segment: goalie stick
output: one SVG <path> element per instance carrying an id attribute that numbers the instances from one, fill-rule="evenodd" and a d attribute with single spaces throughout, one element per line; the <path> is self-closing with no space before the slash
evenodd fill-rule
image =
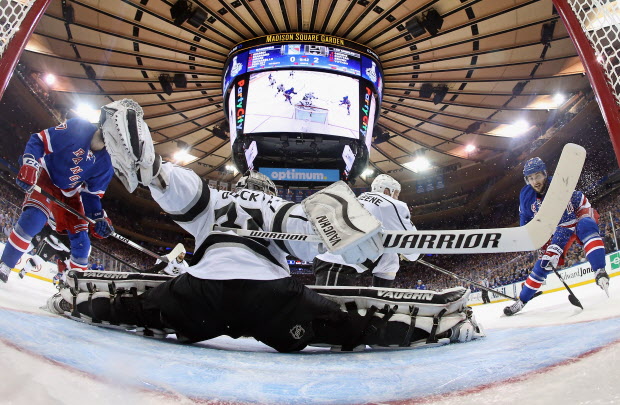
<path id="1" fill-rule="evenodd" d="M 383 245 L 386 253 L 390 252 L 408 254 L 416 253 L 427 254 L 467 254 L 512 252 L 536 250 L 546 243 L 555 230 L 569 202 L 578 180 L 585 160 L 586 153 L 584 147 L 570 143 L 564 147 L 553 178 L 542 205 L 534 218 L 527 224 L 522 227 L 466 230 L 382 231 Z M 290 241 L 299 241 L 321 243 L 320 236 L 305 234 L 293 234 L 229 228 L 214 226 L 213 231 L 233 232 L 240 236 Z"/>

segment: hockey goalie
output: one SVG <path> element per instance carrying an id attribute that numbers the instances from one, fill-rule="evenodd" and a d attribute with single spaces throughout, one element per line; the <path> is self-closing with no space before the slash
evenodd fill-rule
<path id="1" fill-rule="evenodd" d="M 234 192 L 213 190 L 194 172 L 162 161 L 153 151 L 149 132 L 132 130 L 130 121 L 127 132 L 117 127 L 103 135 L 114 139 L 106 144 L 119 149 L 110 153 L 117 174 L 123 177 L 125 186 L 132 192 L 138 184 L 149 187 L 154 199 L 171 218 L 196 238 L 196 251 L 187 272 L 174 278 L 161 275 L 91 271 L 70 273 L 57 298 L 63 301 L 64 314 L 94 325 L 133 330 L 144 335 L 157 337 L 175 333 L 180 341 L 191 343 L 226 335 L 236 338 L 250 336 L 281 352 L 298 351 L 309 345 L 330 347 L 339 351 L 351 351 L 367 348 L 406 348 L 468 341 L 485 335 L 467 305 L 468 290 L 458 288 L 436 293 L 394 289 L 342 287 L 309 288 L 290 276 L 286 256 L 291 255 L 308 261 L 324 250 L 340 255 L 351 263 L 375 260 L 382 254 L 381 225 L 356 199 L 350 188 L 344 182 L 337 182 L 297 204 L 278 198 L 275 184 L 268 177 L 256 172 L 249 172 L 240 179 Z M 214 226 L 253 230 L 319 235 L 321 242 L 313 243 L 297 240 L 266 240 L 240 236 L 228 231 L 212 231 Z M 118 115 L 128 113 L 119 108 Z"/>

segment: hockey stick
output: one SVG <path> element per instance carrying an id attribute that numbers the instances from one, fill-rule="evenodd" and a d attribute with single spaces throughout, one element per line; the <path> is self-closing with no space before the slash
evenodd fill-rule
<path id="1" fill-rule="evenodd" d="M 567 290 L 569 294 L 568 298 L 571 304 L 580 308 L 583 310 L 584 309 L 578 298 L 576 297 L 570 288 L 563 279 L 555 268 L 553 268 L 554 273 L 555 273 L 562 283 Z"/>
<path id="2" fill-rule="evenodd" d="M 456 274 L 433 264 L 420 259 L 416 261 L 430 268 L 452 277 L 458 280 L 464 281 L 473 285 L 477 286 L 479 289 L 487 291 L 515 301 L 517 301 L 517 298 L 507 295 L 487 287 L 483 285 Z"/>
<path id="3" fill-rule="evenodd" d="M 384 252 L 391 252 L 409 254 L 414 253 L 437 254 L 458 254 L 497 253 L 536 250 L 546 243 L 555 230 L 568 204 L 581 173 L 586 153 L 584 148 L 578 145 L 569 143 L 564 148 L 556 169 L 554 179 L 551 183 L 543 203 L 535 217 L 527 224 L 521 227 L 489 229 L 422 231 L 382 231 Z M 289 241 L 322 242 L 319 236 L 315 235 L 257 231 L 221 227 L 215 226 L 213 230 L 233 232 L 241 236 Z"/>
<path id="4" fill-rule="evenodd" d="M 33 185 L 33 189 L 41 194 L 53 202 L 74 215 L 86 221 L 90 224 L 95 224 L 95 221 L 83 215 L 70 206 L 63 202 L 59 200 L 55 197 L 46 191 L 42 189 L 37 185 Z M 111 236 L 120 241 L 150 256 L 158 259 L 163 261 L 170 262 L 166 256 L 161 256 L 141 246 L 119 234 L 115 232 L 112 232 Z"/>

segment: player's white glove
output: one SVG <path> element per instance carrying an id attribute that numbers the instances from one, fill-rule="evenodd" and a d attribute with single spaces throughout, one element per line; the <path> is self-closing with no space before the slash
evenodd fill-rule
<path id="1" fill-rule="evenodd" d="M 559 260 L 562 256 L 563 250 L 558 244 L 552 244 L 548 246 L 541 259 L 541 264 L 540 262 L 541 267 L 547 270 L 551 270 L 557 267 Z"/>
<path id="2" fill-rule="evenodd" d="M 375 261 L 383 252 L 383 245 L 380 233 L 381 223 L 362 206 L 346 183 L 339 181 L 318 192 L 302 201 L 302 206 L 316 233 L 321 237 L 324 248 L 331 253 L 342 256 L 347 263 L 356 264 L 369 259 Z"/>

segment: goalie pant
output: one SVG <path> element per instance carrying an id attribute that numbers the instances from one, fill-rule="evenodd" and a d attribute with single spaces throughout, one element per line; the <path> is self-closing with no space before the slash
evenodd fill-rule
<path id="1" fill-rule="evenodd" d="M 550 240 L 539 252 L 539 257 L 524 284 L 519 296 L 520 300 L 525 303 L 532 299 L 536 293 L 542 286 L 547 277 L 552 271 L 542 268 L 541 263 L 542 256 L 547 246 L 553 244 L 560 246 L 563 250 L 562 256 L 557 265 L 563 265 L 565 255 L 575 241 L 583 245 L 585 255 L 591 265 L 593 272 L 601 268 L 605 268 L 605 247 L 598 228 L 598 214 L 592 207 L 586 196 L 580 191 L 574 191 L 567 208 L 564 212 L 560 222 Z M 521 227 L 533 219 L 545 197 L 537 193 L 529 184 L 522 188 L 520 195 L 520 203 L 519 210 Z"/>
<path id="2" fill-rule="evenodd" d="M 113 176 L 113 170 L 109 153 L 104 149 L 93 152 L 90 147 L 93 136 L 97 130 L 96 126 L 83 119 L 74 118 L 60 125 L 46 129 L 31 136 L 23 153 L 33 155 L 40 163 L 42 167 L 37 181 L 37 185 L 82 214 L 90 214 L 100 212 L 102 208 L 100 200 Z M 71 267 L 86 269 L 90 252 L 90 240 L 88 236 L 88 223 L 55 204 L 36 191 L 27 195 L 23 205 L 23 211 L 10 235 L 9 240 L 2 254 L 1 261 L 13 268 L 24 253 L 29 250 L 29 246 L 33 238 L 48 224 L 59 233 L 67 232 L 70 241 L 71 253 Z"/>
<path id="3" fill-rule="evenodd" d="M 392 285 L 399 268 L 399 258 L 397 253 L 385 253 L 375 262 L 368 261 L 358 265 L 349 264 L 340 256 L 329 253 L 317 255 L 313 262 L 313 270 L 316 276 L 316 285 L 338 285 L 343 286 L 356 285 L 359 274 L 369 270 L 373 272 L 373 285 L 388 287 Z M 356 199 L 375 217 L 381 222 L 384 230 L 415 231 L 416 227 L 411 222 L 409 210 L 404 202 L 399 201 L 385 194 L 374 192 L 365 192 Z M 419 254 L 407 254 L 407 260 L 414 261 L 418 259 Z"/>
<path id="4" fill-rule="evenodd" d="M 324 291 L 325 298 L 292 278 L 272 280 L 204 280 L 187 273 L 165 282 L 163 276 L 146 276 L 149 280 L 123 281 L 118 273 L 86 272 L 79 275 L 84 281 L 78 281 L 78 276 L 68 275 L 68 286 L 60 290 L 63 297 L 74 305 L 74 315 L 89 323 L 123 324 L 128 329 L 137 327 L 148 330 L 165 330 L 176 333 L 179 340 L 189 343 L 201 341 L 224 335 L 234 337 L 251 336 L 281 352 L 299 351 L 307 345 L 336 347 L 346 351 L 364 344 L 381 347 L 408 347 L 421 344 L 455 341 L 466 341 L 482 334 L 481 329 L 472 320 L 466 304 L 468 292 L 461 288 L 434 297 L 430 292 L 417 300 L 409 299 L 410 306 L 403 304 L 406 290 L 390 290 L 392 294 L 401 291 L 400 300 L 396 297 L 388 298 L 378 290 L 372 297 L 365 297 L 357 291 Z M 380 303 L 397 304 L 407 312 L 397 314 L 393 306 L 379 310 L 374 304 Z M 110 289 L 110 277 L 114 278 L 114 287 Z"/>

